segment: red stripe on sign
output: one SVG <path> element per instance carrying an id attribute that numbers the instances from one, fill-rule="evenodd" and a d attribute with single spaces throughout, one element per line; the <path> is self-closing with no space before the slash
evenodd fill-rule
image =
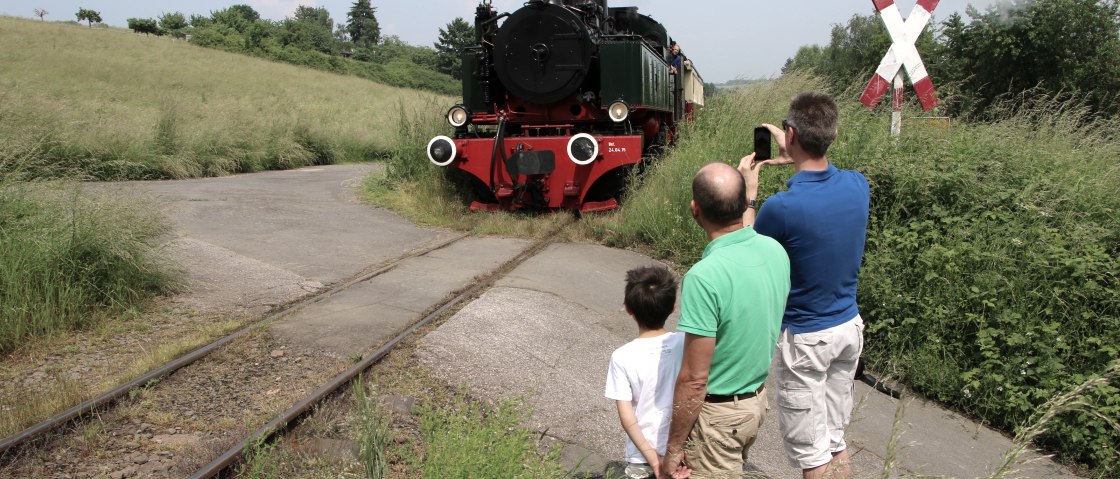
<path id="1" fill-rule="evenodd" d="M 877 11 L 881 11 L 894 4 L 894 0 L 872 0 L 875 7 Z"/>
<path id="2" fill-rule="evenodd" d="M 861 102 L 869 107 L 874 108 L 890 86 L 890 82 L 877 73 L 871 79 L 860 98 Z"/>
<path id="3" fill-rule="evenodd" d="M 918 0 L 917 5 L 923 8 L 928 12 L 932 13 L 936 7 L 940 0 Z"/>
<path id="4" fill-rule="evenodd" d="M 914 83 L 914 88 L 918 95 L 921 104 L 924 110 L 928 111 L 939 104 L 932 82 L 928 76 Z"/>

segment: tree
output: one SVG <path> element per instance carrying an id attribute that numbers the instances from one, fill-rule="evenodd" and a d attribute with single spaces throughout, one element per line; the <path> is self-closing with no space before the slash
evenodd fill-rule
<path id="1" fill-rule="evenodd" d="M 45 10 L 40 8 L 35 8 L 34 10 L 34 14 L 39 17 L 42 21 L 44 21 L 44 17 L 49 13 Z"/>
<path id="2" fill-rule="evenodd" d="M 192 14 L 189 18 L 189 23 L 192 28 L 206 28 L 212 26 L 214 22 L 210 17 L 196 14 Z"/>
<path id="3" fill-rule="evenodd" d="M 254 22 L 260 19 L 260 16 L 258 12 L 250 6 L 245 4 L 237 4 L 226 9 L 237 14 L 249 22 Z"/>
<path id="4" fill-rule="evenodd" d="M 299 5 L 295 11 L 294 18 L 299 21 L 308 22 L 321 26 L 328 32 L 333 32 L 334 28 L 334 22 L 328 11 L 325 7 L 314 7 Z"/>
<path id="5" fill-rule="evenodd" d="M 461 50 L 475 43 L 475 34 L 473 26 L 469 24 L 461 17 L 457 17 L 444 28 L 440 28 L 438 40 L 434 45 L 438 55 L 438 70 L 451 76 L 458 80 L 462 78 L 462 71 Z"/>
<path id="6" fill-rule="evenodd" d="M 240 33 L 245 33 L 250 26 L 260 19 L 259 13 L 247 5 L 239 4 L 220 10 L 211 12 L 211 21 L 216 24 L 223 25 Z"/>
<path id="7" fill-rule="evenodd" d="M 172 13 L 165 13 L 159 17 L 159 27 L 176 38 L 183 38 L 185 35 L 184 31 L 188 26 L 186 18 L 181 12 L 174 12 Z"/>
<path id="8" fill-rule="evenodd" d="M 324 53 L 333 53 L 337 48 L 331 31 L 323 27 L 320 23 L 289 18 L 283 21 L 280 26 L 278 37 L 280 44 L 284 46 L 292 46 L 301 50 L 312 50 Z"/>
<path id="9" fill-rule="evenodd" d="M 129 29 L 137 33 L 142 33 L 146 35 L 155 34 L 159 35 L 159 29 L 156 20 L 148 18 L 149 19 L 137 18 L 129 18 L 127 21 L 127 25 Z"/>
<path id="10" fill-rule="evenodd" d="M 80 8 L 76 15 L 78 21 L 86 21 L 89 23 L 89 27 L 92 28 L 92 23 L 96 22 L 98 23 L 103 22 L 99 12 L 90 9 Z"/>
<path id="11" fill-rule="evenodd" d="M 347 31 L 351 40 L 356 46 L 368 48 L 378 43 L 380 39 L 380 30 L 378 22 L 375 16 L 375 9 L 371 5 L 370 0 L 356 0 L 348 14 Z"/>
<path id="12" fill-rule="evenodd" d="M 982 14 L 973 9 L 968 12 L 973 21 L 964 26 L 959 18 L 951 17 L 942 30 L 944 65 L 933 70 L 959 76 L 962 113 L 985 117 L 989 107 L 1001 98 L 1030 90 L 1052 95 L 1074 94 L 1085 101 L 1094 111 L 1109 116 L 1120 114 L 1116 96 L 1120 88 L 1120 67 L 1116 61 L 1120 56 L 1120 2 L 1113 0 L 1035 0 L 1008 5 L 992 6 Z"/>

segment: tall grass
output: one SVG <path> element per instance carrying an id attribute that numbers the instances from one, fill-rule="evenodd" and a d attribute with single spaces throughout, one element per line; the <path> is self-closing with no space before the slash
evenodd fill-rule
<path id="1" fill-rule="evenodd" d="M 1005 106 L 1004 120 L 988 124 L 955 124 L 949 128 L 914 118 L 921 112 L 908 111 L 901 139 L 889 139 L 887 113 L 869 111 L 848 94 L 840 96 L 840 136 L 828 153 L 834 164 L 863 172 L 872 184 L 872 208 L 859 295 L 860 310 L 868 320 L 866 358 L 878 368 L 896 375 L 913 388 L 1013 434 L 1031 423 L 1032 414 L 1054 397 L 1101 373 L 1120 352 L 1120 166 L 1120 144 L 1114 142 L 1117 123 L 1091 123 L 1081 107 L 1043 97 L 1024 98 Z M 713 100 L 669 157 L 653 167 L 624 205 L 613 227 L 603 228 L 605 240 L 615 244 L 647 244 L 658 255 L 689 265 L 698 259 L 706 240 L 687 212 L 691 178 L 701 165 L 714 160 L 734 163 L 751 150 L 749 130 L 758 123 L 781 121 L 795 92 L 828 89 L 809 77 L 787 77 Z M 1036 440 L 1068 462 L 1088 465 L 1097 476 L 1120 475 L 1120 433 L 1102 418 L 1120 418 L 1120 390 L 1112 382 L 1097 382 L 1083 391 L 1095 414 L 1060 414 Z M 761 195 L 782 190 L 793 169 L 763 168 Z"/>
<path id="2" fill-rule="evenodd" d="M 430 401 L 418 407 L 417 413 L 426 447 L 422 464 L 419 468 L 422 478 L 469 479 L 562 478 L 568 475 L 555 459 L 560 452 L 557 448 L 549 455 L 543 456 L 538 452 L 535 432 L 522 426 L 527 417 L 522 404 L 512 399 L 503 400 L 492 407 L 471 399 L 463 394 L 458 394 L 447 404 L 434 404 Z"/>
<path id="3" fill-rule="evenodd" d="M 39 177 L 78 176 L 97 179 L 142 179 L 195 177 L 327 163 L 378 159 L 396 142 L 398 105 L 417 105 L 427 94 L 383 85 L 353 77 L 336 75 L 199 47 L 167 38 L 141 36 L 117 29 L 90 29 L 77 26 L 0 17 L 0 146 L 32 140 L 32 160 L 24 165 L 26 174 Z"/>
<path id="4" fill-rule="evenodd" d="M 359 435 L 359 457 L 367 479 L 384 479 L 386 475 L 388 462 L 387 451 L 391 443 L 391 415 L 382 405 L 374 384 L 367 387 L 360 376 L 352 385 Z"/>
<path id="5" fill-rule="evenodd" d="M 57 331 L 83 327 L 98 319 L 104 314 L 123 311 L 135 307 L 147 298 L 168 290 L 175 284 L 175 276 L 167 266 L 159 261 L 154 239 L 168 230 L 166 222 L 134 198 L 93 198 L 82 193 L 78 184 L 48 184 L 24 183 L 0 178 L 0 352 L 9 351 L 28 339 Z"/>

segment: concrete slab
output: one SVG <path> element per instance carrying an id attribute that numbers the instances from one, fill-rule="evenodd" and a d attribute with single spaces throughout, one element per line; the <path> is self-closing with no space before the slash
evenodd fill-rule
<path id="1" fill-rule="evenodd" d="M 899 427 L 902 433 L 896 453 L 898 463 L 907 470 L 920 475 L 966 478 L 987 477 L 1000 462 L 1004 453 L 1012 447 L 1011 440 L 1002 434 L 928 401 L 903 397 L 901 401 L 875 391 L 861 382 L 857 387 L 863 398 L 854 413 L 850 432 L 854 444 L 880 457 L 885 457 L 896 409 L 902 405 L 905 415 Z M 1015 477 L 1038 478 L 1077 478 L 1069 470 L 1034 452 L 1026 452 L 1020 459 Z"/>
<path id="2" fill-rule="evenodd" d="M 176 235 L 208 243 L 240 255 L 296 274 L 307 280 L 330 284 L 353 275 L 366 266 L 395 257 L 421 244 L 437 240 L 441 232 L 415 226 L 393 213 L 358 203 L 358 188 L 365 176 L 384 166 L 377 164 L 349 164 L 313 167 L 221 177 L 166 181 L 129 182 L 86 185 L 101 190 L 120 189 L 146 191 L 162 200 L 167 214 L 173 222 Z"/>
<path id="3" fill-rule="evenodd" d="M 289 271 L 233 252 L 206 242 L 186 237 L 180 237 L 163 246 L 168 258 L 178 264 L 184 272 L 188 294 L 180 294 L 173 297 L 173 303 L 187 309 L 204 313 L 217 313 L 236 311 L 248 314 L 259 315 L 301 296 L 319 291 L 324 285 L 316 281 L 309 280 Z"/>
<path id="4" fill-rule="evenodd" d="M 421 317 L 422 313 L 454 291 L 468 285 L 474 277 L 491 271 L 518 254 L 529 244 L 524 240 L 500 238 L 467 238 L 447 247 L 406 260 L 392 270 L 340 292 L 322 301 L 310 305 L 291 315 L 272 323 L 270 331 L 285 341 L 311 347 L 335 357 L 343 358 L 362 353 L 390 338 Z"/>
<path id="5" fill-rule="evenodd" d="M 636 328 L 621 306 L 625 270 L 657 262 L 643 255 L 591 245 L 556 244 L 521 266 L 422 340 L 419 348 L 421 359 L 439 375 L 454 385 L 466 381 L 474 394 L 490 400 L 522 395 L 533 410 L 532 426 L 572 448 L 562 459 L 582 477 L 603 477 L 623 455 L 624 439 L 612 402 L 602 396 L 610 352 L 634 337 Z M 904 434 L 888 477 L 932 474 L 963 478 L 984 477 L 1012 443 L 1006 438 L 932 404 L 915 402 L 905 409 Z M 856 393 L 862 398 L 849 433 L 855 478 L 883 478 L 884 461 L 897 401 L 859 382 Z M 758 441 L 752 449 L 744 477 L 797 478 L 801 472 L 789 464 L 781 444 L 771 383 L 768 392 L 772 406 L 763 423 Z M 1064 468 L 1044 459 L 1020 469 L 1016 477 L 1037 478 L 1077 477 Z"/>

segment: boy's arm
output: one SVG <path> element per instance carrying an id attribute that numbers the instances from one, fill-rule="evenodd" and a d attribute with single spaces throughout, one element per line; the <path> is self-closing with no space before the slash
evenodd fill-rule
<path id="1" fill-rule="evenodd" d="M 632 402 L 628 400 L 617 400 L 616 405 L 621 425 L 631 440 L 638 448 L 645 459 L 655 471 L 659 471 L 660 463 L 658 453 L 656 446 L 650 443 L 645 437 L 639 425 L 633 407 Z"/>

